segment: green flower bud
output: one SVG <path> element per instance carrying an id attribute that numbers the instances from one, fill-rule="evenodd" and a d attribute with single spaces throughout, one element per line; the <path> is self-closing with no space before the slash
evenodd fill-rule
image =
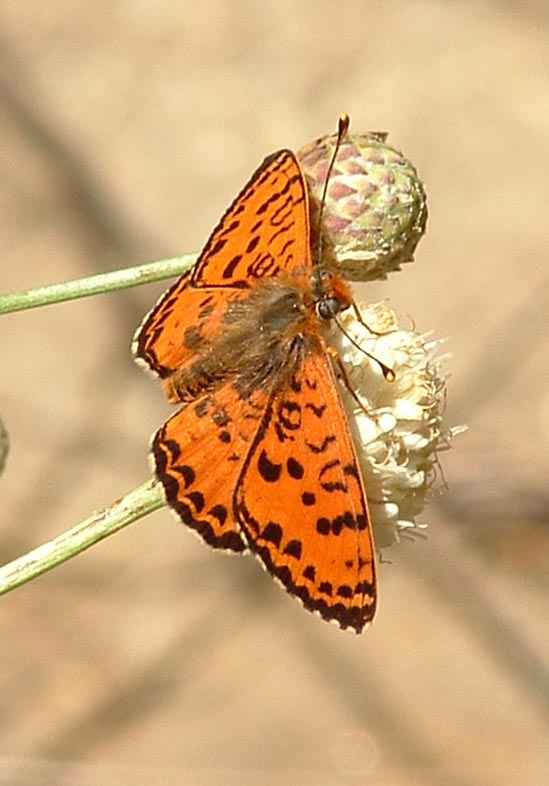
<path id="1" fill-rule="evenodd" d="M 313 252 L 327 269 L 349 280 L 358 281 L 385 279 L 388 272 L 400 269 L 401 264 L 412 261 L 415 248 L 425 229 L 427 212 L 425 192 L 414 166 L 398 151 L 386 144 L 387 133 L 369 132 L 363 134 L 347 135 L 343 138 L 330 173 L 329 168 L 337 138 L 335 134 L 320 138 L 298 151 L 297 156 L 303 170 L 309 190 Z M 319 214 L 327 176 L 329 180 L 321 220 L 321 238 L 319 243 Z"/>

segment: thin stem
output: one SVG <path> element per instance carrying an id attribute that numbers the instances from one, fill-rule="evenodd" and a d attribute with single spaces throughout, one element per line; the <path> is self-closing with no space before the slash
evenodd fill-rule
<path id="1" fill-rule="evenodd" d="M 142 517 L 162 507 L 165 503 L 160 485 L 155 480 L 151 479 L 137 487 L 105 509 L 96 513 L 55 538 L 0 568 L 0 595 L 8 592 L 75 556 L 96 543 Z"/>
<path id="2" fill-rule="evenodd" d="M 65 301 L 121 289 L 128 288 L 180 275 L 190 269 L 196 260 L 196 254 L 188 254 L 179 257 L 144 264 L 121 270 L 104 273 L 85 278 L 0 295 L 0 314 L 12 312 Z"/>

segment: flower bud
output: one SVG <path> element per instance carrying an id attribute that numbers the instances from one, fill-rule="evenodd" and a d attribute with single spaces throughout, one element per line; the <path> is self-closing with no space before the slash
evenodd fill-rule
<path id="1" fill-rule="evenodd" d="M 414 166 L 398 151 L 386 144 L 387 134 L 379 131 L 353 135 L 347 134 L 342 140 L 330 173 L 329 169 L 337 139 L 335 134 L 322 137 L 298 151 L 297 155 L 308 185 L 310 202 L 311 234 L 314 258 L 331 271 L 349 280 L 358 281 L 385 279 L 388 272 L 400 269 L 401 264 L 412 261 L 415 248 L 425 229 L 427 212 L 425 192 Z M 321 237 L 319 243 L 319 215 L 327 176 L 329 178 L 321 218 Z"/>

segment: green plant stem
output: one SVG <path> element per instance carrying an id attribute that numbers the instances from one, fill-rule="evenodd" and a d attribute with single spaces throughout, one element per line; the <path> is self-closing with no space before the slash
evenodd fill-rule
<path id="1" fill-rule="evenodd" d="M 174 258 L 148 263 L 121 270 L 99 274 L 89 277 L 0 295 L 0 314 L 23 310 L 121 289 L 128 288 L 180 275 L 190 269 L 197 259 L 195 253 Z"/>
<path id="2" fill-rule="evenodd" d="M 145 483 L 137 487 L 105 509 L 96 513 L 55 538 L 0 568 L 0 595 L 8 592 L 75 556 L 96 543 L 142 517 L 165 505 L 162 489 L 156 480 L 151 479 Z"/>

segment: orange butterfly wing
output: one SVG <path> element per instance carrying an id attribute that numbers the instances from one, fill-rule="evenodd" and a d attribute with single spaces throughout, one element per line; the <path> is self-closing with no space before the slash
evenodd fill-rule
<path id="1" fill-rule="evenodd" d="M 152 448 L 157 476 L 163 485 L 168 503 L 186 525 L 192 528 L 211 546 L 240 552 L 247 548 L 233 515 L 232 498 L 237 478 L 263 414 L 267 398 L 266 393 L 258 389 L 248 401 L 243 401 L 231 385 L 227 384 L 215 393 L 205 394 L 192 403 L 185 406 L 164 424 L 154 436 Z"/>
<path id="2" fill-rule="evenodd" d="M 174 283 L 147 316 L 136 334 L 133 350 L 138 360 L 143 361 L 161 378 L 169 378 L 175 371 L 192 363 L 201 342 L 215 339 L 222 329 L 223 318 L 232 302 L 248 298 L 255 279 L 276 276 L 279 272 L 310 263 L 307 195 L 300 168 L 292 151 L 282 150 L 265 159 L 225 213 L 207 242 L 194 268 Z M 196 531 L 213 547 L 242 551 L 246 548 L 232 510 L 232 496 L 243 461 L 266 402 L 267 392 L 258 389 L 249 400 L 243 400 L 228 383 L 214 394 L 204 391 L 172 417 L 155 435 L 152 448 L 157 477 L 162 482 L 168 503 L 184 522 Z"/>
<path id="3" fill-rule="evenodd" d="M 293 153 L 288 150 L 282 150 L 266 158 L 228 209 L 211 235 L 194 268 L 171 286 L 145 319 L 135 337 L 134 354 L 162 378 L 190 362 L 200 341 L 215 336 L 228 305 L 232 301 L 246 297 L 254 280 L 275 276 L 282 271 L 310 264 L 308 210 L 307 197 L 302 173 Z"/>
<path id="4" fill-rule="evenodd" d="M 357 461 L 331 363 L 327 354 L 316 353 L 308 356 L 289 384 L 277 390 L 271 398 L 248 455 L 235 492 L 235 516 L 241 524 L 243 536 L 271 573 L 310 610 L 319 612 L 323 618 L 360 631 L 375 614 L 375 560 L 366 503 Z"/>
<path id="5" fill-rule="evenodd" d="M 192 271 L 174 284 L 153 309 L 136 335 L 135 354 L 162 378 L 175 379 L 183 367 L 193 375 L 206 354 L 209 361 L 195 388 L 183 385 L 185 404 L 154 436 L 153 453 L 157 476 L 163 485 L 168 503 L 185 524 L 196 530 L 210 545 L 242 552 L 248 545 L 277 579 L 309 609 L 358 632 L 373 617 L 375 606 L 375 568 L 365 496 L 334 373 L 314 312 L 301 323 L 296 315 L 299 296 L 310 302 L 313 295 L 310 282 L 313 269 L 310 247 L 306 185 L 293 153 L 282 150 L 265 160 L 222 218 Z M 243 345 L 238 374 L 222 355 Z M 238 335 L 240 342 L 223 340 L 245 312 L 247 321 Z M 296 336 L 303 346 L 300 353 L 285 352 Z M 246 365 L 241 362 L 249 357 L 258 374 L 246 376 Z M 263 340 L 264 356 L 253 349 Z M 171 388 L 172 400 L 177 400 L 178 386 Z M 267 347 L 272 346 L 276 360 L 273 364 Z M 266 288 L 261 282 L 271 279 L 274 285 Z"/>

